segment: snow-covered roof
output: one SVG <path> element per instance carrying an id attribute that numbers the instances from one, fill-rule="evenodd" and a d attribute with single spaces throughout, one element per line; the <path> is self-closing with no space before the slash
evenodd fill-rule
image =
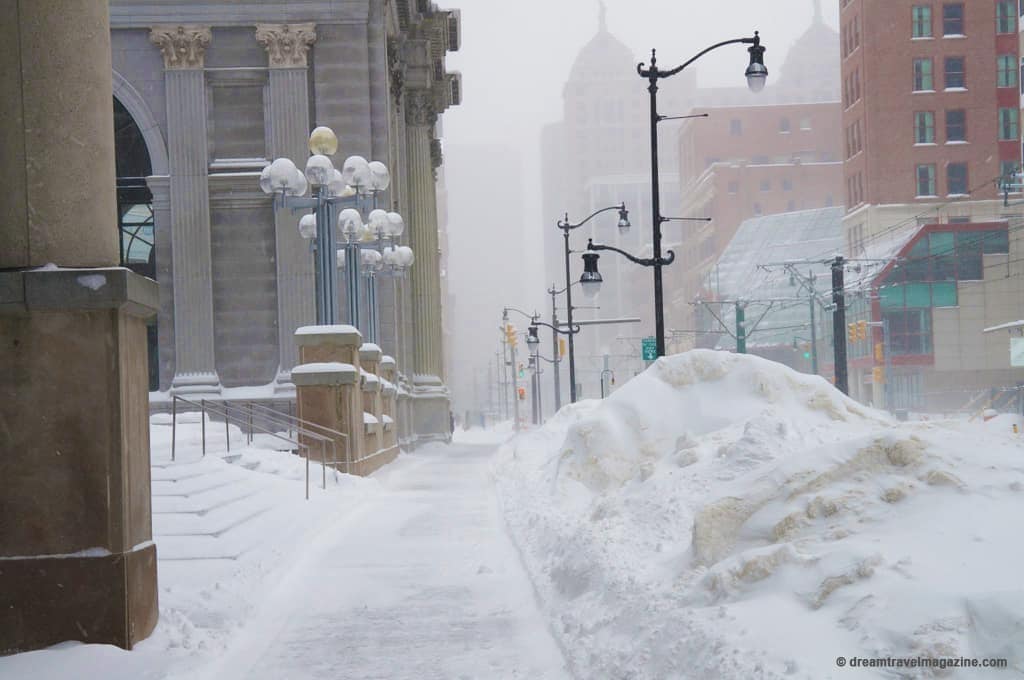
<path id="1" fill-rule="evenodd" d="M 745 313 L 748 332 L 764 313 L 756 329 L 749 333 L 748 346 L 790 345 L 796 336 L 806 337 L 809 332 L 808 292 L 790 281 L 790 274 L 780 265 L 765 271 L 757 266 L 764 264 L 808 260 L 814 263 L 796 265 L 803 276 L 813 272 L 817 279 L 817 289 L 823 292 L 829 288 L 829 266 L 825 262 L 842 248 L 842 218 L 846 211 L 842 206 L 763 216 L 744 221 L 710 273 L 706 285 L 713 299 L 733 301 L 739 299 L 751 301 Z M 732 305 L 711 305 L 713 309 L 734 332 L 735 311 Z M 724 333 L 717 344 L 722 348 L 735 348 L 735 339 Z M 757 300 L 784 300 L 769 304 Z M 711 318 L 712 329 L 719 328 L 718 323 Z"/>
<path id="2" fill-rule="evenodd" d="M 364 424 L 371 425 L 379 423 L 378 419 L 372 414 L 365 412 L 363 414 L 363 420 Z"/>

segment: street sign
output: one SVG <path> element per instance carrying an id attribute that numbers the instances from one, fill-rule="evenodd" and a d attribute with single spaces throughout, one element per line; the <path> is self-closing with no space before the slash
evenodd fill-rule
<path id="1" fill-rule="evenodd" d="M 654 336 L 650 336 L 642 338 L 642 359 L 646 361 L 653 361 L 657 358 L 656 339 Z"/>

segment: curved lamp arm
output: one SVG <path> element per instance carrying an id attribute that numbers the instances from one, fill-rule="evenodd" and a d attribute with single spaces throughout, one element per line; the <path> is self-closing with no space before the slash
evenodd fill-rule
<path id="1" fill-rule="evenodd" d="M 530 314 L 516 308 L 507 306 L 503 308 L 505 314 L 504 314 L 507 318 L 507 311 L 514 311 L 531 320 L 531 321 L 537 316 L 536 313 Z"/>
<path id="2" fill-rule="evenodd" d="M 532 325 L 538 325 L 547 327 L 554 331 L 555 333 L 567 335 L 573 335 L 580 332 L 581 328 L 578 324 L 574 324 L 573 327 L 567 330 L 559 329 L 552 325 L 536 319 L 532 320 Z"/>
<path id="3" fill-rule="evenodd" d="M 531 355 L 545 361 L 549 363 L 550 364 L 555 364 L 560 362 L 553 359 L 549 359 L 538 353 L 538 354 Z"/>
<path id="4" fill-rule="evenodd" d="M 666 250 L 667 257 L 657 258 L 639 258 L 634 256 L 627 252 L 612 246 L 597 244 L 593 244 L 592 240 L 588 240 L 587 250 L 598 251 L 606 250 L 615 252 L 622 255 L 631 261 L 642 266 L 650 267 L 659 266 L 665 266 L 671 264 L 675 258 L 673 250 Z"/>
<path id="5" fill-rule="evenodd" d="M 575 224 L 568 222 L 568 215 L 566 214 L 564 218 L 558 221 L 557 226 L 561 229 L 568 231 L 584 225 L 599 214 L 613 210 L 625 211 L 625 206 L 624 202 L 618 205 L 610 206 L 600 209 L 596 211 L 581 221 Z"/>
<path id="6" fill-rule="evenodd" d="M 566 292 L 569 288 L 564 288 L 556 290 L 553 285 L 552 287 L 548 289 L 547 293 L 550 295 L 560 295 Z M 580 285 L 580 281 L 573 281 L 570 285 L 570 287 Z"/>
<path id="7" fill-rule="evenodd" d="M 644 69 L 646 63 L 642 62 L 637 65 L 637 71 L 640 76 L 646 78 L 665 78 L 673 76 L 681 71 L 701 57 L 709 52 L 724 46 L 732 44 L 758 44 L 760 40 L 756 32 L 755 36 L 750 38 L 740 38 L 728 40 L 715 44 L 703 50 L 681 65 L 668 71 L 661 71 L 656 68 L 656 61 L 655 50 L 652 50 L 651 65 L 649 69 Z"/>

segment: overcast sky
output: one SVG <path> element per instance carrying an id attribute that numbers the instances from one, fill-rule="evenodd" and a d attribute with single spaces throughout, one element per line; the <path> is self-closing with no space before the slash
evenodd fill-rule
<path id="1" fill-rule="evenodd" d="M 463 74 L 463 103 L 443 114 L 443 136 L 449 204 L 449 282 L 457 301 L 453 316 L 455 355 L 469 366 L 449 371 L 458 409 L 472 399 L 471 374 L 486 375 L 486 365 L 495 348 L 497 320 L 503 305 L 547 310 L 544 277 L 541 273 L 542 239 L 560 238 L 553 225 L 558 216 L 542 215 L 539 158 L 541 127 L 562 117 L 562 89 L 578 52 L 598 32 L 599 0 L 442 0 L 438 5 L 462 10 L 462 49 L 448 56 L 447 68 Z M 815 0 L 719 0 L 713 3 L 690 0 L 606 0 L 608 30 L 634 52 L 636 61 L 648 61 L 651 47 L 658 49 L 659 67 L 672 68 L 715 42 L 761 32 L 770 87 L 791 45 L 811 25 Z M 696 64 L 698 86 L 743 86 L 747 55 L 742 46 L 710 53 Z M 824 20 L 835 28 L 838 23 L 838 0 L 821 0 Z M 508 148 L 482 163 L 479 146 Z M 521 175 L 522 183 L 510 181 L 509 172 Z M 502 248 L 502 243 L 513 243 L 514 249 Z M 638 90 L 646 84 L 637 76 Z"/>

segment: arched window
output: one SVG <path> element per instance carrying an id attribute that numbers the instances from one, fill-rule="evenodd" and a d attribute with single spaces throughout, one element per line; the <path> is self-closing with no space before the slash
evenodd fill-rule
<path id="1" fill-rule="evenodd" d="M 141 131 L 130 113 L 118 100 L 113 98 L 116 181 L 118 212 L 118 224 L 121 265 L 152 279 L 156 280 L 155 253 L 155 235 L 151 193 L 144 178 L 152 174 L 151 159 Z M 157 327 L 155 320 L 147 328 L 149 360 L 149 390 L 159 390 L 159 364 Z"/>

